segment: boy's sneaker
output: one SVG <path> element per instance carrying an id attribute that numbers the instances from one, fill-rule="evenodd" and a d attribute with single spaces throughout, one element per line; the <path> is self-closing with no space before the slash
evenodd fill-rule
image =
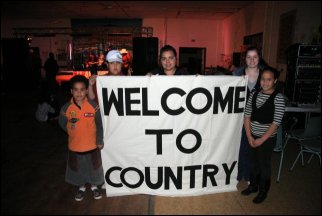
<path id="1" fill-rule="evenodd" d="M 84 199 L 85 191 L 79 190 L 78 190 L 75 196 L 75 200 L 78 201 L 82 201 Z"/>
<path id="2" fill-rule="evenodd" d="M 94 200 L 95 199 L 101 199 L 102 197 L 101 193 L 97 188 L 92 190 Z"/>

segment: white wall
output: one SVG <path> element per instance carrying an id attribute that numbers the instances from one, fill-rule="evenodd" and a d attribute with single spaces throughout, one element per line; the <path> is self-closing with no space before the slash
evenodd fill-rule
<path id="1" fill-rule="evenodd" d="M 153 27 L 153 36 L 159 38 L 159 49 L 166 43 L 173 46 L 178 52 L 180 47 L 197 47 L 206 48 L 206 67 L 211 66 L 209 65 L 216 66 L 220 59 L 220 55 L 223 51 L 224 47 L 223 41 L 222 26 L 222 22 L 220 21 L 209 20 L 187 19 L 168 19 L 164 18 L 162 19 L 143 19 L 143 26 L 149 26 Z"/>
<path id="2" fill-rule="evenodd" d="M 277 64 L 277 53 L 280 15 L 293 10 L 296 10 L 296 18 L 295 31 L 293 37 L 292 43 L 311 43 L 312 39 L 312 32 L 318 28 L 321 24 L 321 1 L 264 1 L 262 2 L 255 2 L 232 16 L 223 20 L 223 33 L 225 36 L 225 54 L 231 54 L 234 52 L 240 52 L 240 47 L 243 43 L 243 37 L 261 32 L 263 32 L 263 58 L 272 66 L 278 68 L 281 72 L 280 80 L 285 80 L 286 70 L 286 64 Z"/>

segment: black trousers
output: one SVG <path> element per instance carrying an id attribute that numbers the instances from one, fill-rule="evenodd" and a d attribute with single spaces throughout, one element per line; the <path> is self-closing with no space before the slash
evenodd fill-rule
<path id="1" fill-rule="evenodd" d="M 271 159 L 273 150 L 276 143 L 276 136 L 273 137 L 268 139 L 260 146 L 255 148 L 251 148 L 249 152 L 249 157 L 251 169 L 251 184 L 253 183 L 257 185 L 261 186 L 261 183 L 266 182 L 271 180 Z M 254 139 L 260 138 L 253 135 Z M 252 182 L 252 179 L 256 180 L 255 182 Z"/>

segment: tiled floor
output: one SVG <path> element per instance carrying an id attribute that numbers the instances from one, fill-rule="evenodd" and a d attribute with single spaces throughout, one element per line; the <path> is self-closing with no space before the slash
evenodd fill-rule
<path id="1" fill-rule="evenodd" d="M 75 188 L 64 182 L 67 146 L 67 137 L 62 130 L 58 127 L 57 122 L 40 123 L 35 120 L 34 114 L 38 97 L 36 93 L 24 92 L 2 94 L 1 99 L 2 106 L 1 121 L 1 214 L 8 214 L 306 214 L 321 214 L 321 169 L 317 158 L 313 159 L 310 165 L 302 167 L 298 164 L 291 173 L 289 169 L 296 155 L 296 145 L 288 145 L 280 183 L 275 182 L 280 153 L 273 153 L 273 180 L 267 200 L 259 205 L 252 204 L 254 194 L 247 197 L 240 195 L 240 191 L 246 187 L 247 183 L 242 181 L 237 185 L 238 191 L 226 193 L 191 197 L 164 197 L 145 195 L 139 195 L 103 198 L 95 201 L 87 191 L 85 199 L 81 202 L 74 201 L 73 197 Z M 65 102 L 66 98 L 63 93 L 60 98 L 61 103 Z"/>

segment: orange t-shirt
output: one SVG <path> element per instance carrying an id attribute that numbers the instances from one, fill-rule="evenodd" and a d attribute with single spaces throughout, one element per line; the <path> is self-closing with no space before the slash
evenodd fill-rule
<path id="1" fill-rule="evenodd" d="M 84 152 L 92 150 L 97 148 L 96 141 L 96 133 L 95 114 L 98 110 L 98 106 L 94 107 L 89 103 L 87 99 L 82 103 L 81 109 L 74 103 L 72 98 L 70 105 L 66 109 L 65 115 L 67 119 L 67 132 L 69 136 L 68 141 L 69 139 L 68 147 L 71 151 L 80 152 Z"/>

